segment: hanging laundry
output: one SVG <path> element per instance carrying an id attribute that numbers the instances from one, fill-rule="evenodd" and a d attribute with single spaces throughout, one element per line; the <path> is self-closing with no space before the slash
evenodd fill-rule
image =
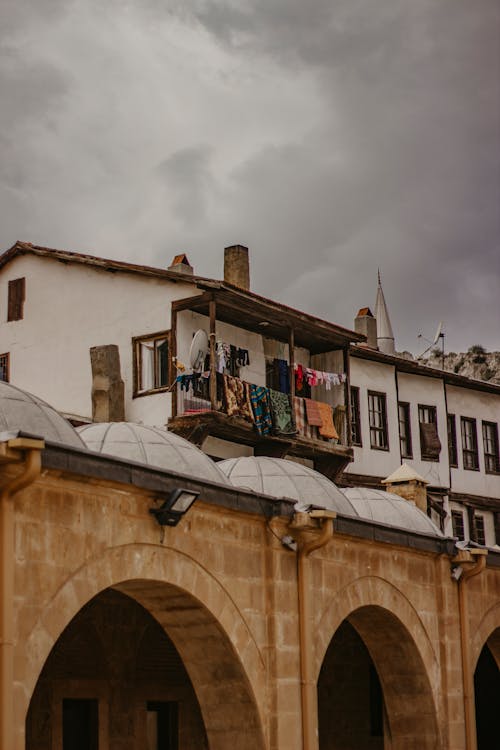
<path id="1" fill-rule="evenodd" d="M 226 366 L 226 355 L 223 342 L 218 341 L 216 347 L 216 369 L 218 373 L 223 373 Z"/>
<path id="2" fill-rule="evenodd" d="M 333 422 L 333 413 L 332 408 L 330 405 L 323 402 L 316 402 L 321 418 L 322 423 L 319 428 L 319 432 L 322 437 L 338 440 L 338 434 Z"/>
<path id="3" fill-rule="evenodd" d="M 279 390 L 283 393 L 288 394 L 290 391 L 290 383 L 289 366 L 287 360 L 278 359 L 278 374 Z"/>
<path id="4" fill-rule="evenodd" d="M 269 389 L 264 386 L 258 386 L 250 383 L 250 395 L 256 430 L 261 435 L 266 435 L 270 434 L 272 427 L 272 421 L 270 409 Z"/>
<path id="5" fill-rule="evenodd" d="M 238 365 L 241 367 L 250 365 L 249 353 L 247 349 L 239 348 L 238 347 L 236 356 Z"/>
<path id="6" fill-rule="evenodd" d="M 321 427 L 323 424 L 322 418 L 318 406 L 318 402 L 314 401 L 310 399 L 305 399 L 305 403 L 306 411 L 307 421 L 309 425 L 314 426 Z"/>
<path id="7" fill-rule="evenodd" d="M 304 384 L 304 373 L 303 368 L 301 364 L 296 364 L 294 370 L 295 368 L 295 389 L 296 393 L 300 393 L 302 391 Z"/>
<path id="8" fill-rule="evenodd" d="M 305 399 L 295 396 L 292 398 L 294 420 L 297 431 L 301 436 L 308 438 L 313 438 L 313 429 L 307 422 L 305 410 Z"/>
<path id="9" fill-rule="evenodd" d="M 269 393 L 271 409 L 271 414 L 274 427 L 274 432 L 290 435 L 296 433 L 289 396 L 285 393 L 270 389 Z"/>
<path id="10" fill-rule="evenodd" d="M 229 416 L 240 416 L 249 421 L 253 421 L 253 413 L 250 401 L 248 384 L 237 378 L 228 375 L 224 375 L 224 396 L 226 412 Z"/>

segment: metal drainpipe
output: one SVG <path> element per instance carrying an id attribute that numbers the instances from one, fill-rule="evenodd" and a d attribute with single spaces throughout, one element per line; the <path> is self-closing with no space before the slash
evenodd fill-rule
<path id="1" fill-rule="evenodd" d="M 317 718 L 315 708 L 315 697 L 316 685 L 313 674 L 313 663 L 312 656 L 314 639 L 311 632 L 310 596 L 310 567 L 307 563 L 307 557 L 314 551 L 326 545 L 331 539 L 333 535 L 333 513 L 328 517 L 323 517 L 321 532 L 317 538 L 309 542 L 299 543 L 297 559 L 299 619 L 300 664 L 301 672 L 301 703 L 303 750 L 314 750 L 318 747 L 317 736 Z M 310 516 L 315 517 L 314 511 Z"/>
<path id="2" fill-rule="evenodd" d="M 14 505 L 13 495 L 36 480 L 41 471 L 41 450 L 44 446 L 44 441 L 18 438 L 7 442 L 7 447 L 25 451 L 27 453 L 22 472 L 3 486 L 0 492 L 0 749 L 7 750 L 14 748 L 14 703 L 13 699 L 14 629 Z"/>
<path id="3" fill-rule="evenodd" d="M 477 750 L 477 736 L 476 731 L 473 676 L 471 668 L 469 648 L 470 642 L 468 610 L 468 603 L 466 593 L 466 582 L 471 578 L 481 573 L 485 568 L 486 564 L 487 550 L 470 550 L 466 560 L 460 553 L 452 560 L 463 567 L 463 572 L 458 582 L 459 611 L 461 643 L 461 653 L 463 680 L 464 712 L 466 739 L 466 750 Z M 472 562 L 473 556 L 477 558 L 472 567 L 464 567 Z"/>

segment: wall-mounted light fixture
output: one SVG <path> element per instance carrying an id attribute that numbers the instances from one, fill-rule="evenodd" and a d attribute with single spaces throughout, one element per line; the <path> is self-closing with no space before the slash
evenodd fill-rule
<path id="1" fill-rule="evenodd" d="M 157 521 L 160 526 L 176 526 L 180 520 L 187 512 L 196 500 L 200 493 L 195 491 L 188 490 L 180 488 L 175 488 L 159 508 L 150 508 L 149 512 L 154 515 Z"/>

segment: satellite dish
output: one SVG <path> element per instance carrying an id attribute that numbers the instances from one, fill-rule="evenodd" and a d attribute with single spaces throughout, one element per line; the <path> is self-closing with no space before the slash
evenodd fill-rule
<path id="1" fill-rule="evenodd" d="M 437 328 L 435 336 L 433 340 L 433 345 L 435 345 L 442 334 L 443 322 L 441 320 Z"/>
<path id="2" fill-rule="evenodd" d="M 205 358 L 209 350 L 209 341 L 207 333 L 203 329 L 199 329 L 194 335 L 191 344 L 189 354 L 189 362 L 193 371 L 199 371 L 203 370 Z"/>

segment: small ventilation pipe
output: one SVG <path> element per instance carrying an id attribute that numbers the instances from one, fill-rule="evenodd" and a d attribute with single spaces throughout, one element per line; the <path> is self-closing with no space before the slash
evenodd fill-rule
<path id="1" fill-rule="evenodd" d="M 315 639 L 312 631 L 311 582 L 311 569 L 307 559 L 311 553 L 327 545 L 333 536 L 333 521 L 336 516 L 336 512 L 325 510 L 314 510 L 307 513 L 295 513 L 291 529 L 298 542 L 297 563 L 297 574 L 299 630 L 301 685 L 302 749 L 303 750 L 317 750 L 318 746 L 317 721 L 317 694 L 316 681 L 314 677 L 314 653 L 313 646 Z M 320 532 L 310 539 L 310 531 L 318 531 L 318 526 L 314 524 L 316 518 L 320 524 L 319 528 Z"/>
<path id="2" fill-rule="evenodd" d="M 15 548 L 14 530 L 15 526 L 14 511 L 14 495 L 34 482 L 41 474 L 41 451 L 44 447 L 44 441 L 25 438 L 14 438 L 0 445 L 2 459 L 9 463 L 23 462 L 21 473 L 11 479 L 1 488 L 0 495 L 0 748 L 14 748 L 14 685 L 14 633 L 15 627 L 14 604 L 14 571 Z"/>
<path id="3" fill-rule="evenodd" d="M 485 569 L 488 549 L 473 548 L 466 550 L 460 550 L 453 559 L 452 578 L 458 581 L 459 616 L 460 620 L 461 653 L 463 684 L 464 718 L 465 722 L 466 750 L 477 750 L 477 742 L 475 708 L 474 685 L 470 651 L 470 636 L 468 602 L 466 584 L 471 578 L 479 574 Z"/>

